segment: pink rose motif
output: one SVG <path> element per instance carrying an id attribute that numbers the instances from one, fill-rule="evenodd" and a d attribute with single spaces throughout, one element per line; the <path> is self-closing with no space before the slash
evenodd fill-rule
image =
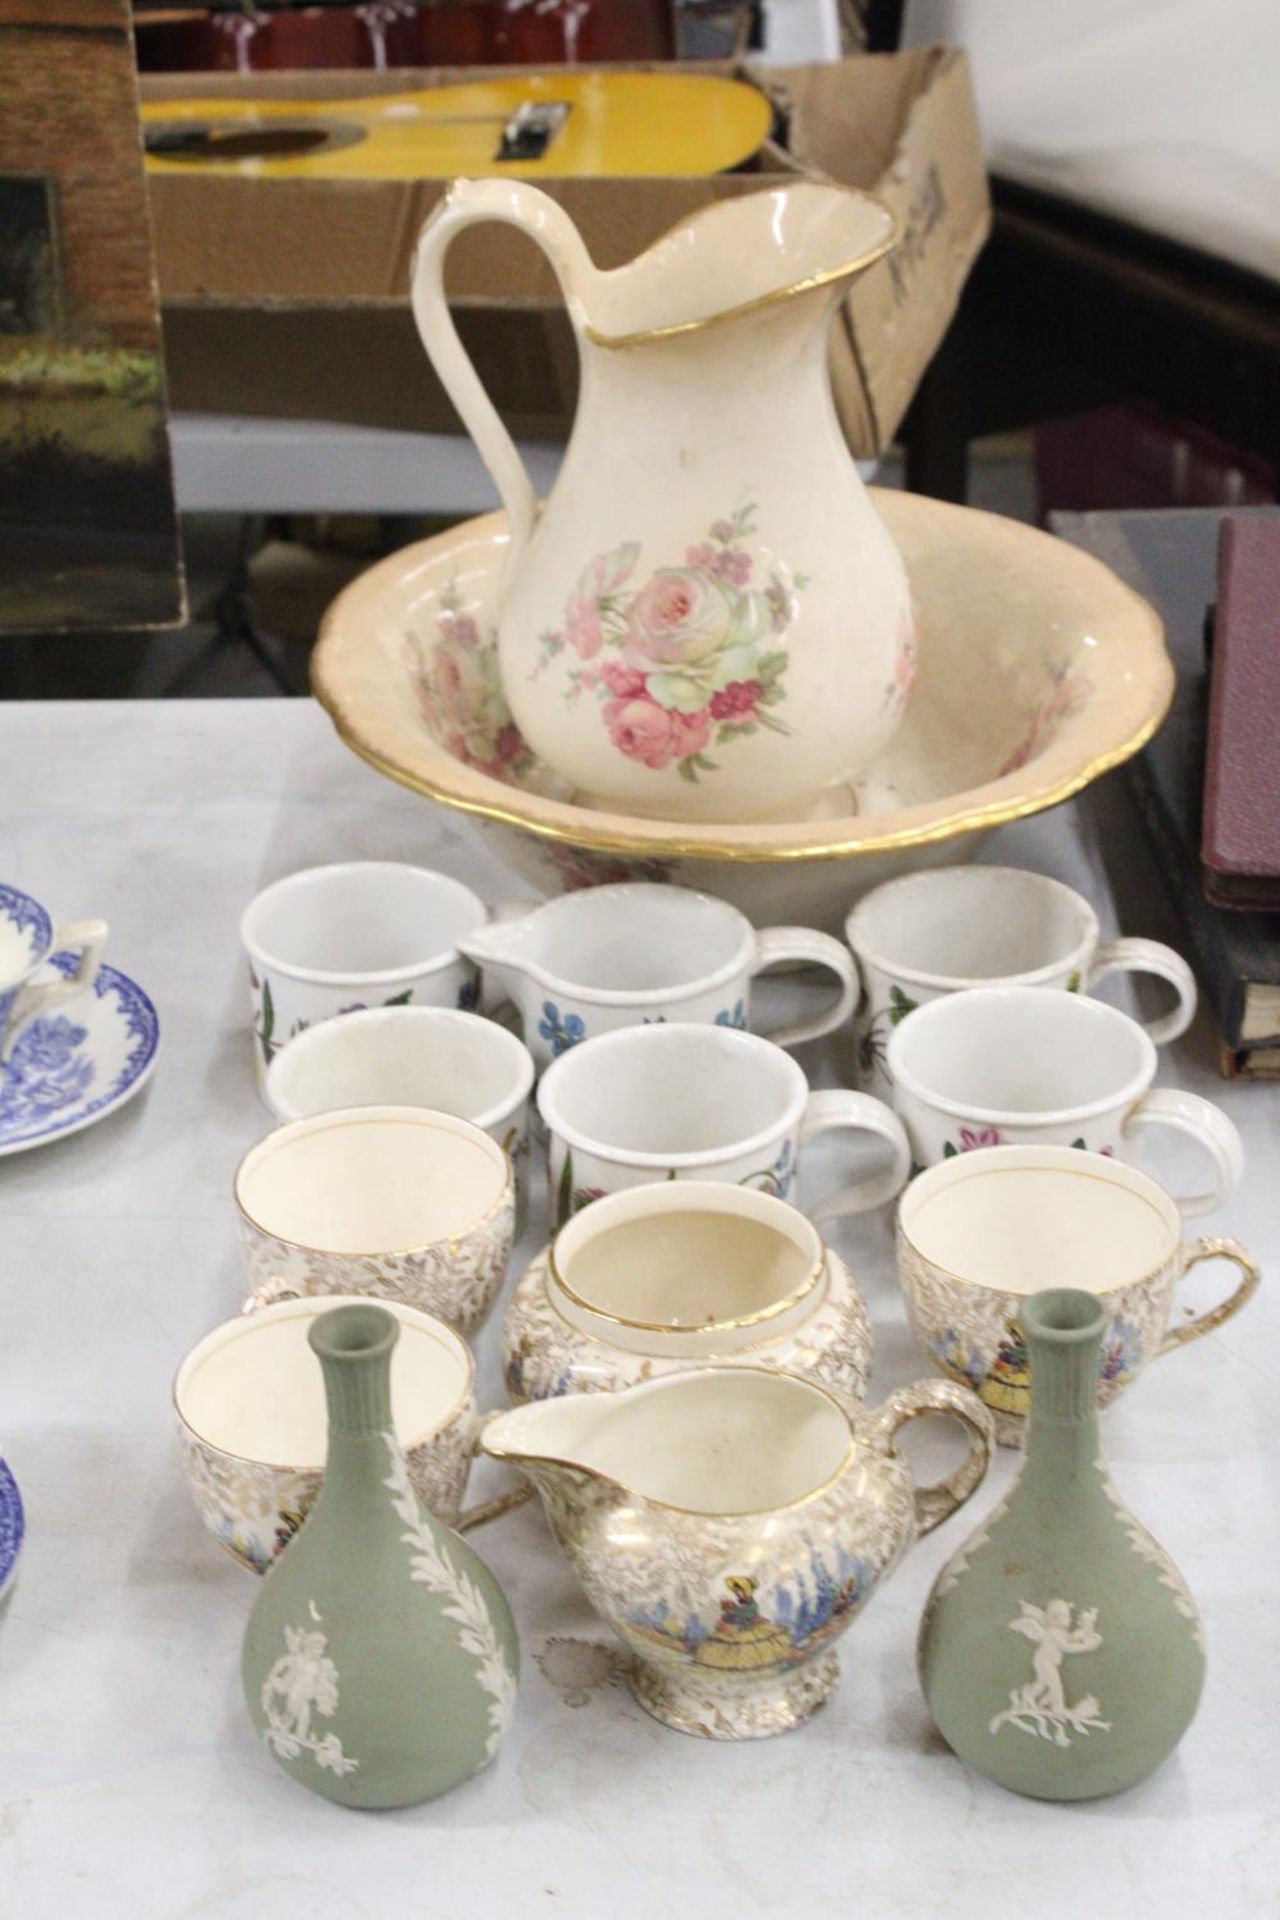
<path id="1" fill-rule="evenodd" d="M 701 752 L 707 746 L 710 736 L 710 722 L 708 709 L 704 708 L 696 712 L 689 714 L 678 712 L 671 713 L 674 728 L 675 744 L 675 757 L 680 760 L 688 755 Z"/>
<path id="2" fill-rule="evenodd" d="M 712 696 L 709 709 L 711 718 L 717 722 L 732 721 L 745 722 L 755 713 L 761 693 L 760 683 L 755 680 L 729 682 L 728 686 Z"/>
<path id="3" fill-rule="evenodd" d="M 647 698 L 611 699 L 602 710 L 612 743 L 622 752 L 654 770 L 663 770 L 674 760 L 702 750 L 709 738 L 709 718 L 706 708 L 691 716 L 670 711 Z"/>
<path id="4" fill-rule="evenodd" d="M 733 616 L 729 600 L 712 578 L 697 568 L 661 568 L 635 596 L 628 609 L 628 631 L 623 653 L 631 664 L 641 666 L 650 662 L 692 662 L 707 658 L 726 642 Z"/>
<path id="5" fill-rule="evenodd" d="M 995 1127 L 987 1127 L 976 1129 L 961 1127 L 960 1132 L 960 1152 L 967 1152 L 985 1148 L 1003 1145 L 1002 1137 L 999 1129 Z"/>
<path id="6" fill-rule="evenodd" d="M 614 660 L 609 660 L 602 663 L 599 671 L 601 680 L 615 698 L 623 700 L 642 698 L 645 692 L 645 680 L 643 674 Z"/>
<path id="7" fill-rule="evenodd" d="M 515 724 L 507 724 L 500 729 L 496 738 L 497 759 L 505 766 L 519 759 L 526 750 L 524 740 Z"/>
<path id="8" fill-rule="evenodd" d="M 440 614 L 437 622 L 438 630 L 442 638 L 468 648 L 478 647 L 481 643 L 479 628 L 471 615 L 445 609 Z"/>
<path id="9" fill-rule="evenodd" d="M 594 658 L 603 644 L 603 630 L 597 602 L 575 593 L 567 602 L 565 620 L 565 636 L 583 660 Z"/>

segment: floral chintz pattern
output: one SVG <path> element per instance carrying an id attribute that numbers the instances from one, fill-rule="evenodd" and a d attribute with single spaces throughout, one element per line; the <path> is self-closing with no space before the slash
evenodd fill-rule
<path id="1" fill-rule="evenodd" d="M 773 567 L 762 580 L 758 558 L 746 543 L 755 532 L 753 502 L 714 522 L 704 540 L 685 549 L 684 564 L 664 566 L 637 582 L 641 543 L 631 540 L 591 560 L 565 606 L 562 627 L 542 634 L 535 676 L 562 655 L 570 659 L 564 698 L 571 706 L 585 696 L 598 702 L 608 736 L 619 753 L 657 772 L 672 766 L 690 783 L 720 768 L 709 752 L 765 730 L 785 734 L 790 730 L 776 709 L 785 701 L 789 655 L 783 643 L 807 578 Z"/>
<path id="2" fill-rule="evenodd" d="M 657 1351 L 644 1354 L 609 1345 L 576 1328 L 556 1309 L 547 1248 L 528 1267 L 513 1293 L 503 1329 L 504 1378 L 513 1405 L 574 1392 L 613 1391 L 699 1364 L 663 1353 L 661 1335 L 655 1336 Z M 865 1304 L 851 1272 L 835 1254 L 828 1251 L 826 1288 L 810 1315 L 777 1337 L 738 1348 L 725 1345 L 714 1356 L 715 1364 L 743 1364 L 797 1374 L 821 1384 L 847 1404 L 863 1402 L 871 1373 L 872 1334 Z"/>
<path id="3" fill-rule="evenodd" d="M 483 632 L 474 614 L 466 610 L 456 581 L 451 581 L 439 595 L 434 636 L 428 640 L 406 635 L 404 650 L 405 664 L 419 708 L 434 738 L 456 759 L 498 779 L 510 781 L 529 773 L 534 759 L 512 716 L 502 688 L 493 636 Z"/>
<path id="4" fill-rule="evenodd" d="M 488 1316 L 504 1281 L 514 1233 L 515 1181 L 509 1170 L 503 1194 L 479 1221 L 447 1240 L 423 1248 L 384 1254 L 334 1254 L 282 1241 L 241 1217 L 239 1225 L 243 1256 L 251 1281 L 250 1297 L 256 1306 L 280 1300 L 349 1293 L 402 1302 L 441 1318 L 466 1337 L 473 1335 Z"/>
<path id="5" fill-rule="evenodd" d="M 319 1469 L 280 1467 L 227 1454 L 180 1426 L 179 1430 L 189 1482 L 198 1513 L 214 1540 L 250 1571 L 264 1573 L 302 1527 L 320 1491 L 324 1473 Z M 404 1452 L 410 1479 L 419 1502 L 447 1524 L 453 1524 L 460 1509 L 476 1443 L 478 1424 L 472 1403 L 457 1418 Z"/>
<path id="6" fill-rule="evenodd" d="M 898 1259 L 913 1329 L 938 1371 L 974 1390 L 995 1416 L 997 1437 L 1002 1445 L 1021 1446 L 1031 1395 L 1028 1355 L 1017 1318 L 1020 1296 L 957 1280 L 924 1259 L 899 1230 Z M 1168 1317 L 1170 1272 L 1167 1266 L 1148 1278 L 1103 1295 L 1110 1314 L 1099 1367 L 1098 1404 L 1104 1407 L 1140 1373 L 1159 1348 Z"/>

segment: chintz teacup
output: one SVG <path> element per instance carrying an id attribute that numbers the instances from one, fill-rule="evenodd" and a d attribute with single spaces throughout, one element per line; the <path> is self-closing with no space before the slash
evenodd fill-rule
<path id="1" fill-rule="evenodd" d="M 504 1280 L 514 1232 L 514 1187 L 510 1158 L 490 1136 L 464 1119 L 416 1106 L 371 1106 L 320 1113 L 280 1126 L 247 1152 L 234 1177 L 242 1250 L 251 1283 L 249 1308 L 282 1299 L 348 1294 L 402 1302 L 443 1319 L 465 1335 L 475 1333 L 490 1311 Z"/>
<path id="2" fill-rule="evenodd" d="M 334 1296 L 283 1302 L 221 1325 L 194 1346 L 176 1371 L 172 1395 L 189 1483 L 201 1518 L 213 1537 L 247 1568 L 263 1573 L 301 1526 L 322 1485 L 327 1443 L 326 1405 L 320 1367 L 307 1341 L 316 1317 L 355 1298 Z M 399 1302 L 387 1303 L 401 1326 L 391 1363 L 392 1417 L 419 1500 L 451 1526 L 458 1516 L 480 1425 L 474 1400 L 474 1363 L 466 1343 L 441 1321 Z"/>
<path id="3" fill-rule="evenodd" d="M 8 884 L 0 883 L 0 1072 L 10 1056 L 24 1028 L 60 1004 L 93 987 L 109 932 L 105 922 L 91 919 L 56 929 L 46 909 L 35 898 Z M 34 978 L 55 952 L 76 956 L 74 972 L 42 981 Z"/>
<path id="4" fill-rule="evenodd" d="M 1084 897 L 1054 878 L 1018 869 L 967 864 L 904 875 L 871 891 L 856 904 L 845 921 L 846 937 L 858 961 L 864 994 L 854 1024 L 862 1083 L 887 1097 L 890 1084 L 887 1051 L 892 1031 L 909 1013 L 943 995 L 976 986 L 1043 986 L 1088 993 L 1105 977 L 1122 971 L 1157 975 L 1173 988 L 1178 1004 L 1146 1029 L 1157 1045 L 1178 1037 L 1190 1024 L 1196 1009 L 1196 985 L 1189 966 L 1173 949 L 1152 940 L 1128 937 L 1102 943 L 1096 914 Z"/>
<path id="5" fill-rule="evenodd" d="M 241 939 L 249 958 L 252 1024 L 260 1089 L 271 1060 L 287 1040 L 325 1019 L 365 1008 L 410 1004 L 470 1008 L 476 1001 L 476 968 L 460 953 L 458 941 L 486 922 L 487 908 L 470 889 L 443 873 L 398 862 L 350 862 L 304 870 L 273 883 L 255 897 L 241 917 Z"/>
<path id="6" fill-rule="evenodd" d="M 1259 1269 L 1249 1254 L 1234 1240 L 1205 1237 L 1184 1246 L 1177 1203 L 1147 1174 L 1108 1158 L 1061 1147 L 1025 1146 L 960 1155 L 920 1175 L 905 1192 L 898 1209 L 898 1265 L 913 1328 L 937 1370 L 972 1387 L 994 1412 L 1002 1444 L 1020 1445 L 1030 1396 L 1028 1365 L 1018 1318 L 1023 1300 L 1044 1288 L 1083 1288 L 1101 1297 L 1109 1316 L 1098 1382 L 1098 1404 L 1105 1405 L 1130 1383 L 1150 1360 L 1208 1332 L 1245 1306 L 1259 1283 Z M 1243 1275 L 1234 1292 L 1217 1306 L 1169 1328 L 1176 1286 L 1191 1268 L 1218 1257 L 1232 1262 Z"/>
<path id="7" fill-rule="evenodd" d="M 558 1226 L 601 1195 L 650 1182 L 689 1179 L 730 1183 L 792 1200 L 802 1149 L 816 1136 L 836 1129 L 889 1143 L 890 1163 L 840 1188 L 810 1210 L 818 1219 L 865 1211 L 896 1196 L 910 1173 L 911 1153 L 901 1122 L 887 1106 L 870 1096 L 840 1089 L 811 1092 L 802 1069 L 777 1045 L 753 1034 L 707 1025 L 673 1023 L 620 1029 L 586 1041 L 550 1064 L 539 1086 L 538 1105 L 548 1131 L 548 1167 L 552 1222 Z"/>
<path id="8" fill-rule="evenodd" d="M 887 1054 L 896 1107 L 906 1126 L 917 1166 L 925 1167 L 978 1148 L 1013 1145 L 1058 1145 L 1129 1159 L 1141 1132 L 1166 1127 L 1195 1141 L 1211 1160 L 1212 1179 L 1208 1189 L 1178 1200 L 1184 1214 L 1213 1210 L 1225 1200 L 1241 1178 L 1245 1154 L 1238 1130 L 1222 1110 L 1193 1092 L 1152 1087 L 1158 1059 L 1149 1033 L 1126 1015 L 1099 1001 L 1025 987 L 965 989 L 924 1006 L 894 1029 Z"/>
<path id="9" fill-rule="evenodd" d="M 511 1032 L 478 1014 L 441 1007 L 398 1006 L 354 1012 L 341 1020 L 325 1021 L 290 1040 L 271 1062 L 266 1079 L 266 1099 L 279 1120 L 288 1121 L 328 1110 L 373 1105 L 421 1106 L 465 1118 L 490 1135 L 511 1157 L 521 1198 L 528 1151 L 529 1098 L 536 1070 L 527 1049 Z"/>
<path id="10" fill-rule="evenodd" d="M 851 1014 L 857 994 L 856 972 L 847 950 L 828 934 L 802 927 L 773 927 L 758 933 L 743 914 L 720 899 L 688 889 L 655 883 L 619 883 L 565 895 L 473 931 L 459 940 L 460 950 L 479 963 L 511 997 L 522 1016 L 525 1039 L 539 1068 L 586 1039 L 623 1027 L 675 1021 L 742 1028 L 748 1025 L 751 982 L 763 969 L 784 963 L 815 965 L 836 976 L 837 992 L 820 1017 L 773 1031 L 774 1042 L 788 1046 L 832 1032 Z"/>

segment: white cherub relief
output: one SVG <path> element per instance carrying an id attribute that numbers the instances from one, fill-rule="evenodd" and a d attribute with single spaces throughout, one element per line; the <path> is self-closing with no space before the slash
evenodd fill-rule
<path id="1" fill-rule="evenodd" d="M 1044 1609 L 1022 1600 L 1020 1616 L 1008 1623 L 1010 1629 L 1021 1634 L 1034 1643 L 1033 1680 L 1010 1692 L 1010 1705 L 991 1719 L 989 1730 L 994 1736 L 1006 1722 L 1064 1748 L 1071 1746 L 1070 1731 L 1085 1735 L 1094 1730 L 1109 1731 L 1111 1724 L 1099 1718 L 1099 1701 L 1089 1694 L 1073 1705 L 1067 1702 L 1063 1688 L 1062 1662 L 1069 1655 L 1094 1651 L 1104 1643 L 1097 1626 L 1097 1608 L 1083 1610 L 1073 1626 L 1073 1605 L 1067 1601 L 1052 1598 Z"/>

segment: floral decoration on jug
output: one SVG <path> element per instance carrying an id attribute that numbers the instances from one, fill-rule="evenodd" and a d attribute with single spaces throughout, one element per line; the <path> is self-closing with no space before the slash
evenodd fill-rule
<path id="1" fill-rule="evenodd" d="M 659 772 L 673 764 L 689 782 L 719 768 L 706 752 L 766 729 L 784 735 L 790 731 L 775 709 L 785 700 L 789 653 L 779 644 L 796 616 L 796 595 L 807 583 L 807 576 L 772 568 L 763 584 L 756 583 L 757 559 L 744 543 L 755 531 L 753 502 L 711 525 L 706 540 L 686 549 L 684 565 L 658 567 L 644 583 L 627 591 L 640 557 L 640 542 L 630 541 L 592 559 L 566 604 L 562 629 L 542 634 L 535 677 L 568 648 L 576 655 L 564 697 L 573 706 L 585 692 L 600 703 L 603 723 L 619 752 Z"/>

